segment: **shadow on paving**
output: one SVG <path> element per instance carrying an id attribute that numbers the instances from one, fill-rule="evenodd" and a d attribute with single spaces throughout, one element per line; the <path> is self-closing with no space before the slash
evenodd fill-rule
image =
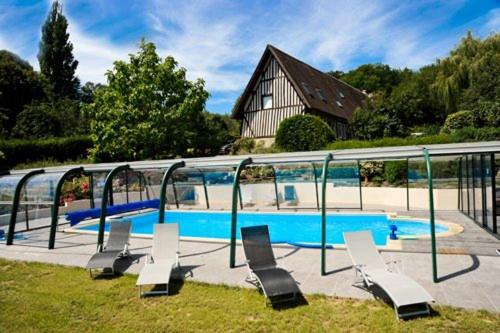
<path id="1" fill-rule="evenodd" d="M 480 263 L 479 258 L 475 255 L 468 255 L 470 256 L 472 260 L 472 264 L 468 267 L 458 271 L 446 275 L 439 278 L 438 277 L 438 282 L 442 282 L 462 275 L 469 273 L 479 268 L 480 267 Z"/>

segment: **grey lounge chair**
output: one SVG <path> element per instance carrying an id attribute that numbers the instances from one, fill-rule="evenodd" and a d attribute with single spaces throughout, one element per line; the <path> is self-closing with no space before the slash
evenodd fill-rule
<path id="1" fill-rule="evenodd" d="M 430 314 L 429 302 L 434 302 L 433 298 L 424 288 L 411 278 L 401 273 L 393 261 L 393 267 L 389 267 L 378 251 L 375 245 L 370 231 L 362 231 L 358 232 L 345 232 L 343 235 L 348 252 L 357 274 L 360 274 L 366 286 L 377 285 L 384 290 L 393 302 L 397 319 L 410 316 L 424 314 Z M 411 307 L 423 304 L 424 309 L 418 310 L 413 310 L 401 315 L 399 311 L 401 307 Z"/>
<path id="2" fill-rule="evenodd" d="M 179 260 L 179 233 L 178 224 L 174 223 L 167 223 L 163 224 L 154 224 L 153 244 L 151 254 L 147 259 L 145 265 L 140 273 L 136 284 L 139 288 L 139 297 L 150 294 L 164 294 L 168 295 L 168 288 L 172 270 L 176 268 L 180 267 Z M 147 285 L 157 285 L 160 284 L 166 284 L 166 290 L 162 291 L 154 291 L 142 292 L 142 286 Z"/>
<path id="3" fill-rule="evenodd" d="M 115 275 L 114 265 L 116 260 L 123 257 L 127 257 L 129 253 L 128 247 L 131 227 L 131 221 L 114 221 L 110 223 L 110 229 L 108 239 L 106 246 L 92 256 L 87 264 L 86 269 L 88 269 L 92 278 L 92 270 L 97 269 L 102 270 L 101 274 L 110 275 Z"/>
<path id="4" fill-rule="evenodd" d="M 296 282 L 287 270 L 278 267 L 275 259 L 270 241 L 269 233 L 267 224 L 262 226 L 242 227 L 241 234 L 244 251 L 247 259 L 246 263 L 249 270 L 248 282 L 255 283 L 261 287 L 266 298 L 269 302 L 274 303 L 295 300 L 300 292 Z"/>

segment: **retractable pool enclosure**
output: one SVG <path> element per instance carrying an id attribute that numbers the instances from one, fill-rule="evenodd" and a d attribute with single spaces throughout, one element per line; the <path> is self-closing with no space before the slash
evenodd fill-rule
<path id="1" fill-rule="evenodd" d="M 369 196 L 363 199 L 361 165 L 370 161 L 396 161 L 403 171 L 397 174 L 397 181 L 406 187 L 405 208 L 410 211 L 412 205 L 411 192 L 415 184 L 425 184 L 428 194 L 426 209 L 429 215 L 433 272 L 433 280 L 438 283 L 435 230 L 434 195 L 434 182 L 443 182 L 439 177 L 444 162 L 457 176 L 458 197 L 456 209 L 469 216 L 491 233 L 498 234 L 497 222 L 498 218 L 500 190 L 499 184 L 500 141 L 488 142 L 323 151 L 212 157 L 79 165 L 29 170 L 16 170 L 0 174 L 0 225 L 8 225 L 6 241 L 8 245 L 14 244 L 14 234 L 29 229 L 30 207 L 50 207 L 50 222 L 46 227 L 50 228 L 49 249 L 54 249 L 59 222 L 60 197 L 63 184 L 77 176 L 86 176 L 90 185 L 88 208 L 94 209 L 99 221 L 97 245 L 100 249 L 104 239 L 104 228 L 110 207 L 133 202 L 152 201 L 155 209 L 159 210 L 158 223 L 164 223 L 166 210 L 193 202 L 200 202 L 203 209 L 215 209 L 218 204 L 216 200 L 224 188 L 228 189 L 228 203 L 222 208 L 231 211 L 230 249 L 229 267 L 235 267 L 236 241 L 238 229 L 238 210 L 246 209 L 244 204 L 252 201 L 252 192 L 244 187 L 256 180 L 251 176 L 258 173 L 260 178 L 268 180 L 268 184 L 262 184 L 263 192 L 278 210 L 287 209 L 308 209 L 319 212 L 321 227 L 321 275 L 326 274 L 326 234 L 327 214 L 328 210 L 351 209 L 367 210 Z M 292 206 L 297 191 L 312 194 L 308 205 Z M 340 193 L 328 183 L 341 184 L 348 190 Z M 24 229 L 15 228 L 23 218 L 25 223 Z M 350 196 L 348 204 L 341 205 L 345 195 Z M 25 217 L 19 210 L 25 206 Z M 456 181 L 447 179 L 448 183 Z"/>

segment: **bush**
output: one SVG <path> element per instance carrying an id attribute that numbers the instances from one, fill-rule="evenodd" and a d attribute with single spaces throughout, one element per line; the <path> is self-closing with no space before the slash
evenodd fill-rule
<path id="1" fill-rule="evenodd" d="M 450 133 L 457 130 L 470 126 L 475 126 L 476 122 L 476 118 L 473 112 L 463 110 L 465 111 L 459 111 L 455 113 L 448 115 L 444 124 L 442 128 L 442 133 Z"/>
<path id="2" fill-rule="evenodd" d="M 92 147 L 92 140 L 87 136 L 76 136 L 65 138 L 55 138 L 44 140 L 21 140 L 17 139 L 11 140 L 0 140 L 0 150 L 5 154 L 5 161 L 0 168 L 9 169 L 18 164 L 36 161 L 49 160 L 61 161 L 74 160 L 86 157 L 89 149 Z"/>
<path id="3" fill-rule="evenodd" d="M 334 132 L 328 125 L 328 124 L 316 116 L 308 115 L 297 115 L 286 119 L 281 122 L 276 134 L 275 141 L 278 146 L 288 151 L 308 151 L 320 149 L 324 147 L 335 138 Z"/>
<path id="4" fill-rule="evenodd" d="M 27 105 L 20 114 L 16 117 L 16 124 L 13 130 L 13 136 L 18 138 L 29 139 L 41 139 L 58 136 L 61 130 L 58 119 L 55 116 L 49 103 L 42 103 L 44 104 L 32 105 Z"/>
<path id="5" fill-rule="evenodd" d="M 384 178 L 389 184 L 394 185 L 400 185 L 405 183 L 407 177 L 406 173 L 407 169 L 406 161 L 384 161 Z"/>
<path id="6" fill-rule="evenodd" d="M 242 137 L 234 142 L 233 148 L 233 152 L 237 153 L 238 154 L 246 154 L 252 152 L 256 145 L 256 141 L 251 138 L 246 137 Z"/>
<path id="7" fill-rule="evenodd" d="M 479 125 L 483 126 L 494 127 L 500 127 L 500 101 L 480 101 L 474 105 L 473 109 L 472 109 L 475 115 L 479 120 Z"/>

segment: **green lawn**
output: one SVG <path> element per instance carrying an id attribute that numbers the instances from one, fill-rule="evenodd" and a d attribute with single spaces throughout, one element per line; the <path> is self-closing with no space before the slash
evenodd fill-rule
<path id="1" fill-rule="evenodd" d="M 118 278 L 91 280 L 84 269 L 36 263 L 27 263 L 0 259 L 0 332 L 194 332 L 198 331 L 219 332 L 225 331 L 240 332 L 244 331 L 263 332 L 386 332 L 391 331 L 414 332 L 500 332 L 500 315 L 481 311 L 466 311 L 447 307 L 435 306 L 436 315 L 400 322 L 396 321 L 391 307 L 376 301 L 362 301 L 319 296 L 306 296 L 308 304 L 279 310 L 265 307 L 263 297 L 255 289 L 244 289 L 191 282 L 177 283 L 172 286 L 175 294 L 168 297 L 152 297 L 139 300 L 135 284 L 136 276 L 126 275 Z"/>

